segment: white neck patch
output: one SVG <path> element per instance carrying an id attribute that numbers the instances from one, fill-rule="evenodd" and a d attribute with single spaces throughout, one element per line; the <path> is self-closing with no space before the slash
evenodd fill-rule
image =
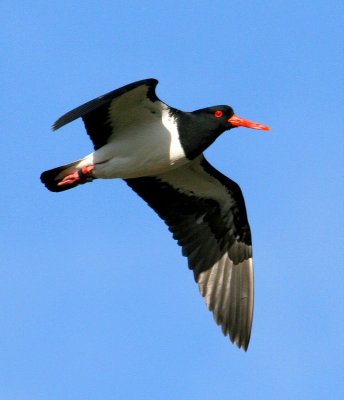
<path id="1" fill-rule="evenodd" d="M 185 153 L 180 142 L 180 138 L 178 132 L 176 119 L 170 113 L 168 108 L 162 108 L 162 123 L 168 131 L 170 135 L 171 140 L 170 147 L 170 152 L 169 156 L 171 161 L 171 166 L 178 160 L 185 158 Z"/>

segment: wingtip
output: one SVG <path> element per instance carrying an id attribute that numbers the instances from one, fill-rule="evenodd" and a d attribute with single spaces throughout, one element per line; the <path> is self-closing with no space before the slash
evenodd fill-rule
<path id="1" fill-rule="evenodd" d="M 242 342 L 238 344 L 236 343 L 239 349 L 241 349 L 245 352 L 249 351 L 248 350 L 249 344 L 249 339 L 250 341 L 249 337 L 248 339 L 243 342 Z"/>
<path id="2" fill-rule="evenodd" d="M 51 129 L 53 132 L 58 130 L 60 127 L 58 123 L 58 121 L 56 121 L 51 127 Z"/>
<path id="3" fill-rule="evenodd" d="M 236 345 L 239 349 L 241 349 L 246 352 L 247 352 L 249 346 L 250 338 L 250 332 L 248 332 L 248 336 L 244 337 L 238 336 L 240 337 L 231 337 L 229 334 L 229 338 L 232 344 Z"/>

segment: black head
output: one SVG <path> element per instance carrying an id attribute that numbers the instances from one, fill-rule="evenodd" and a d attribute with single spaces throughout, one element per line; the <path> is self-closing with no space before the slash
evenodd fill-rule
<path id="1" fill-rule="evenodd" d="M 232 108 L 226 105 L 220 105 L 197 110 L 190 113 L 183 113 L 178 116 L 178 127 L 182 144 L 188 158 L 192 159 L 196 157 L 200 154 L 216 140 L 216 138 L 224 132 L 233 128 L 241 126 L 255 129 L 266 130 L 271 129 L 265 125 L 253 122 L 237 116 Z"/>
<path id="2" fill-rule="evenodd" d="M 229 106 L 223 105 L 209 107 L 202 109 L 196 110 L 191 113 L 195 120 L 205 128 L 214 133 L 219 135 L 225 131 L 231 129 L 232 127 L 228 121 L 234 114 L 234 110 Z"/>
<path id="3" fill-rule="evenodd" d="M 203 120 L 205 124 L 221 131 L 220 134 L 227 130 L 240 126 L 254 129 L 263 130 L 271 130 L 268 126 L 245 119 L 234 114 L 234 110 L 230 106 L 224 105 L 214 106 L 194 111 L 190 114 L 196 115 L 198 119 Z"/>

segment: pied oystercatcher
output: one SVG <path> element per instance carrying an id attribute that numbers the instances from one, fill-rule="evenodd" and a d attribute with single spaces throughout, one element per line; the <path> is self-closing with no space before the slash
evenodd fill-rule
<path id="1" fill-rule="evenodd" d="M 55 130 L 81 117 L 95 148 L 94 152 L 77 161 L 42 173 L 41 180 L 48 189 L 54 192 L 64 191 L 98 178 L 122 178 L 140 196 L 149 204 L 166 223 L 181 247 L 209 309 L 213 312 L 216 323 L 221 325 L 223 333 L 229 336 L 232 342 L 246 350 L 250 339 L 253 311 L 253 274 L 251 234 L 242 193 L 238 185 L 211 166 L 204 157 L 203 151 L 212 144 L 219 135 L 228 130 L 240 126 L 269 131 L 267 126 L 238 117 L 231 107 L 223 105 L 205 108 L 191 112 L 184 112 L 169 106 L 160 100 L 154 91 L 159 81 L 152 79 L 146 79 L 127 85 L 88 102 L 62 116 L 52 125 Z"/>

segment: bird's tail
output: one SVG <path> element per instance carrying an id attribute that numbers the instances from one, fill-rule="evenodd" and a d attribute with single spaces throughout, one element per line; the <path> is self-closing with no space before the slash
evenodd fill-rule
<path id="1" fill-rule="evenodd" d="M 74 188 L 80 184 L 83 184 L 90 181 L 94 179 L 91 174 L 93 169 L 93 165 L 89 166 L 82 165 L 83 160 L 79 160 L 74 162 L 43 172 L 40 177 L 41 181 L 46 187 L 48 189 L 53 192 L 59 192 Z"/>

